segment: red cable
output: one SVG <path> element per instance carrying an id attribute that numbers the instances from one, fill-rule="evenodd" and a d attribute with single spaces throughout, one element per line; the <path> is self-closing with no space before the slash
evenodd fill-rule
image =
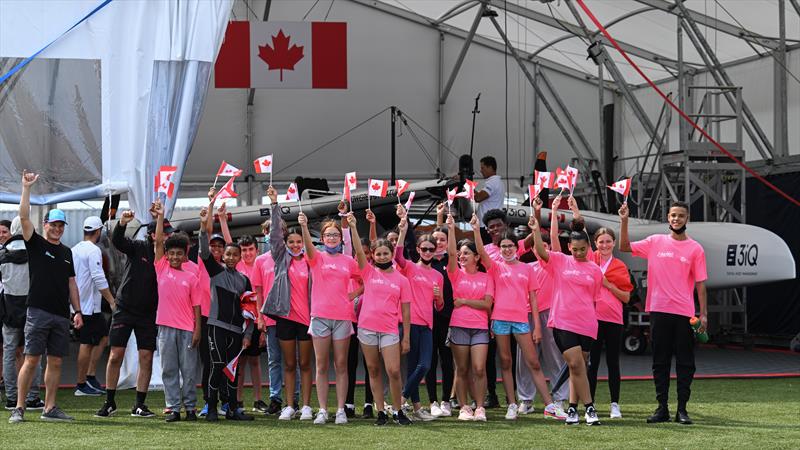
<path id="1" fill-rule="evenodd" d="M 689 123 L 716 147 L 723 153 L 761 182 L 780 195 L 788 200 L 796 206 L 800 206 L 800 202 L 774 185 L 734 156 L 708 134 L 694 121 L 683 111 L 674 104 L 642 71 L 618 44 L 585 4 L 583 0 L 575 0 L 581 7 L 595 25 L 624 58 L 655 91 L 685 120 Z"/>

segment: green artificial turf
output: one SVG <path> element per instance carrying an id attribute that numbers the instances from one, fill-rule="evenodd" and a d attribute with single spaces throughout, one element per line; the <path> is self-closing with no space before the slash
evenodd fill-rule
<path id="1" fill-rule="evenodd" d="M 334 425 L 316 426 L 309 422 L 279 422 L 276 417 L 257 416 L 255 422 L 244 423 L 220 422 L 213 425 L 202 420 L 195 423 L 183 422 L 168 424 L 163 421 L 163 394 L 155 391 L 148 396 L 148 405 L 159 414 L 153 419 L 139 419 L 128 416 L 134 397 L 133 390 L 117 393 L 118 414 L 109 419 L 94 418 L 93 414 L 101 405 L 103 398 L 74 397 L 71 390 L 59 391 L 59 405 L 76 419 L 74 423 L 44 423 L 39 420 L 39 412 L 31 411 L 26 414 L 26 423 L 7 424 L 8 412 L 0 415 L 0 448 L 141 448 L 145 447 L 174 448 L 403 448 L 413 449 L 434 448 L 446 449 L 455 448 L 509 449 L 526 448 L 675 448 L 713 449 L 720 448 L 800 448 L 800 378 L 752 380 L 696 380 L 693 385 L 693 398 L 688 408 L 695 425 L 683 426 L 673 423 L 647 425 L 644 420 L 654 409 L 654 388 L 650 381 L 627 381 L 622 383 L 621 396 L 622 420 L 608 420 L 608 392 L 606 383 L 599 383 L 597 405 L 603 424 L 595 427 L 566 425 L 541 417 L 541 404 L 537 402 L 537 413 L 521 417 L 515 422 L 503 420 L 505 408 L 489 410 L 487 423 L 460 423 L 454 417 L 403 427 L 391 424 L 378 429 L 370 420 L 355 419 L 345 426 Z M 246 406 L 252 406 L 251 390 L 247 389 Z M 363 398 L 363 388 L 358 388 L 356 397 Z M 674 397 L 675 384 L 674 379 L 671 388 Z M 357 403 L 358 414 L 362 403 Z"/>

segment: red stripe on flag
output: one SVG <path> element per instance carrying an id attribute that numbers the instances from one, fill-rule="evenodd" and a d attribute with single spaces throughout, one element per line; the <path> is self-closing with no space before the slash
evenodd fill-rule
<path id="1" fill-rule="evenodd" d="M 250 88 L 250 32 L 249 21 L 230 21 L 226 30 L 225 37 L 215 64 L 215 88 Z"/>
<path id="2" fill-rule="evenodd" d="M 330 23 L 324 22 L 312 22 L 312 88 L 333 89 L 347 89 L 347 24 L 343 22 Z"/>

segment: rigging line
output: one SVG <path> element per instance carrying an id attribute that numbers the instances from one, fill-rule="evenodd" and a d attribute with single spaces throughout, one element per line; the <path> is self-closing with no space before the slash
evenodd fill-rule
<path id="1" fill-rule="evenodd" d="M 559 27 L 566 31 L 568 34 L 573 35 L 577 37 L 583 41 L 586 46 L 591 44 L 586 37 L 579 34 L 575 34 L 564 26 L 559 19 L 556 18 L 553 9 L 548 2 L 546 5 L 552 18 L 559 24 Z M 561 18 L 566 22 L 570 22 L 557 10 L 556 10 Z"/>
<path id="2" fill-rule="evenodd" d="M 311 7 L 309 9 L 304 15 L 301 20 L 301 21 L 305 21 L 307 17 L 310 13 L 316 6 L 319 2 L 321 0 L 315 0 L 315 1 Z"/>
<path id="3" fill-rule="evenodd" d="M 382 110 L 378 112 L 347 130 L 321 145 L 305 155 L 296 160 L 290 164 L 275 172 L 275 174 L 279 174 L 316 153 L 339 139 L 344 136 L 365 124 L 390 109 L 390 107 L 387 107 Z"/>
<path id="4" fill-rule="evenodd" d="M 504 59 L 504 81 L 505 91 L 504 102 L 505 140 L 506 188 L 506 194 L 504 200 L 505 207 L 508 207 L 508 196 L 510 189 L 509 153 L 509 140 L 508 117 L 508 46 L 505 46 Z M 507 27 L 508 23 L 507 1 L 504 0 L 504 35 L 508 35 Z"/>
<path id="5" fill-rule="evenodd" d="M 327 11 L 324 17 L 323 21 L 327 21 L 327 20 L 332 8 L 335 1 L 336 0 L 331 0 L 331 2 Z"/>
<path id="6" fill-rule="evenodd" d="M 440 145 L 449 153 L 456 158 L 460 157 L 453 151 L 429 132 L 417 122 L 414 118 L 404 111 L 403 110 L 403 115 L 410 121 L 422 130 L 423 132 Z"/>
<path id="7" fill-rule="evenodd" d="M 430 163 L 433 169 L 437 169 L 436 165 L 434 161 L 430 155 L 424 147 L 418 137 L 408 124 L 406 120 L 401 116 L 400 120 L 407 129 L 412 138 L 417 145 L 424 154 Z"/>
<path id="8" fill-rule="evenodd" d="M 566 52 L 559 49 L 554 46 L 553 45 L 552 49 L 563 56 L 566 59 L 572 63 L 576 68 L 582 72 L 586 73 L 587 75 L 591 75 L 588 71 L 577 62 L 568 56 Z M 519 21 L 512 16 L 510 19 L 516 22 L 520 25 L 527 31 L 534 35 L 541 40 L 546 42 L 542 37 L 535 32 L 519 22 Z M 526 41 L 525 46 L 525 51 L 528 52 L 527 43 Z M 573 55 L 579 55 L 576 53 L 572 52 Z M 518 40 L 517 43 L 521 43 Z"/>
<path id="9" fill-rule="evenodd" d="M 250 13 L 252 13 L 254 17 L 258 17 L 258 15 L 254 12 L 249 3 L 249 0 L 244 0 L 244 4 L 245 4 Z M 249 21 L 249 18 L 248 19 Z"/>

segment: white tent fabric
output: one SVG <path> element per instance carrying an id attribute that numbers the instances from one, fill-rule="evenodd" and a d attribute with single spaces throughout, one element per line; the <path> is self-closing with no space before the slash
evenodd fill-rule
<path id="1" fill-rule="evenodd" d="M 212 64 L 221 44 L 233 0 L 210 0 L 194 2 L 130 0 L 114 1 L 54 44 L 40 55 L 41 59 L 84 59 L 100 61 L 100 135 L 92 138 L 103 149 L 99 184 L 76 190 L 69 184 L 60 184 L 57 179 L 46 187 L 50 191 L 36 192 L 31 201 L 40 204 L 105 196 L 113 192 L 128 191 L 132 209 L 145 212 L 151 199 L 154 175 L 161 164 L 183 166 L 196 132 Z M 72 25 L 98 4 L 97 0 L 68 0 L 57 2 L 42 0 L 5 0 L 0 3 L 0 58 L 28 57 Z M 0 169 L 1 181 L 18 192 L 19 172 L 33 167 L 20 167 L 6 162 Z M 1 196 L 0 201 L 15 202 L 18 194 L 8 193 Z M 158 124 L 149 120 L 154 117 L 164 120 Z M 5 152 L 17 150 L 6 145 Z M 0 151 L 5 146 L 0 138 Z M 28 75 L 23 71 L 18 78 Z"/>

